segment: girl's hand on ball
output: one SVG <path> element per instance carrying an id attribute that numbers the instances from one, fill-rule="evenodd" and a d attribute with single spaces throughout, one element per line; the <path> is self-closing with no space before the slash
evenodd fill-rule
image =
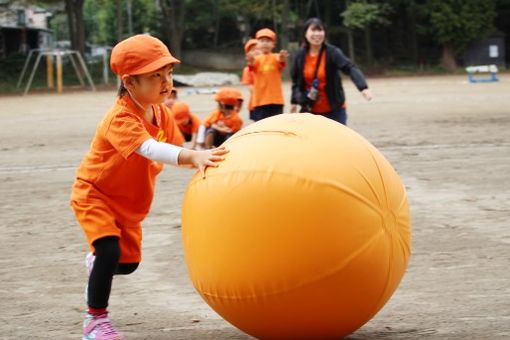
<path id="1" fill-rule="evenodd" d="M 218 167 L 218 163 L 225 159 L 224 155 L 229 151 L 224 147 L 214 149 L 201 151 L 193 151 L 193 154 L 191 160 L 194 167 L 198 168 L 201 174 L 202 178 L 205 178 L 205 171 L 207 167 Z"/>

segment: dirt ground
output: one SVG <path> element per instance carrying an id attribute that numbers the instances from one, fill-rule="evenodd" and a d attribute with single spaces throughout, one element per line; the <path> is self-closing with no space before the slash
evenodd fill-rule
<path id="1" fill-rule="evenodd" d="M 499 84 L 468 84 L 462 76 L 379 79 L 369 81 L 376 99 L 366 103 L 348 80 L 345 84 L 349 101 L 349 125 L 375 144 L 397 169 L 408 189 L 413 223 L 413 257 L 401 285 L 384 309 L 348 339 L 510 339 L 510 75 L 503 75 Z M 74 218 L 68 203 L 74 171 L 87 149 L 97 123 L 114 99 L 114 92 L 81 92 L 60 95 L 46 94 L 0 98 L 0 250 L 0 339 L 80 338 L 85 307 L 83 294 L 86 277 L 84 258 L 87 250 L 83 235 Z M 188 279 L 181 249 L 180 211 L 182 196 L 192 171 L 167 167 L 160 176 L 152 211 L 144 224 L 144 259 L 139 269 L 130 276 L 115 278 L 110 307 L 113 323 L 130 339 L 250 339 L 214 313 L 195 292 Z M 180 91 L 193 110 L 203 116 L 215 106 L 210 95 L 184 95 L 185 91 Z"/>

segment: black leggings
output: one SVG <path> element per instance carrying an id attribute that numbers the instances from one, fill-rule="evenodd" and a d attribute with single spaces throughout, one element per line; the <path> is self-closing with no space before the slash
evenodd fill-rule
<path id="1" fill-rule="evenodd" d="M 112 284 L 113 276 L 118 274 L 125 275 L 132 273 L 137 269 L 139 263 L 119 263 L 120 253 L 119 241 L 117 237 L 113 236 L 97 239 L 93 244 L 95 248 L 95 259 L 92 271 L 89 277 L 87 295 L 88 306 L 94 308 L 107 308 Z"/>

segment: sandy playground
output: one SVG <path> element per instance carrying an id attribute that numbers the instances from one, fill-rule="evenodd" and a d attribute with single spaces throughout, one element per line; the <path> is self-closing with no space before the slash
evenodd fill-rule
<path id="1" fill-rule="evenodd" d="M 349 106 L 349 125 L 377 146 L 399 172 L 408 190 L 413 222 L 413 254 L 409 268 L 398 290 L 382 311 L 348 339 L 509 339 L 510 332 L 510 75 L 502 75 L 500 83 L 468 85 L 464 76 L 376 79 L 369 81 L 376 98 L 372 103 L 365 102 L 349 81 L 345 81 Z M 27 96 L 0 97 L 0 250 L 0 339 L 79 339 L 85 306 L 83 293 L 87 275 L 83 261 L 87 250 L 83 235 L 68 205 L 71 185 L 75 169 L 87 149 L 97 123 L 114 99 L 114 92 L 75 92 L 61 95 L 35 94 Z M 193 171 L 167 167 L 160 176 L 152 211 L 144 225 L 144 259 L 139 269 L 130 276 L 115 278 L 110 307 L 112 320 L 128 339 L 250 339 L 214 313 L 195 292 L 188 279 L 181 249 L 180 211 L 182 195 Z M 215 106 L 210 95 L 195 94 L 180 97 L 189 103 L 192 109 L 203 117 Z"/>

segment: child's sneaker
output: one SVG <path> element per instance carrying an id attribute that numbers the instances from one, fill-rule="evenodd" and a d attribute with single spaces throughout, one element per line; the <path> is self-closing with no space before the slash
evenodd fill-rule
<path id="1" fill-rule="evenodd" d="M 106 313 L 101 315 L 95 316 L 88 314 L 85 319 L 83 325 L 83 340 L 120 340 L 124 338 L 113 326 Z"/>

